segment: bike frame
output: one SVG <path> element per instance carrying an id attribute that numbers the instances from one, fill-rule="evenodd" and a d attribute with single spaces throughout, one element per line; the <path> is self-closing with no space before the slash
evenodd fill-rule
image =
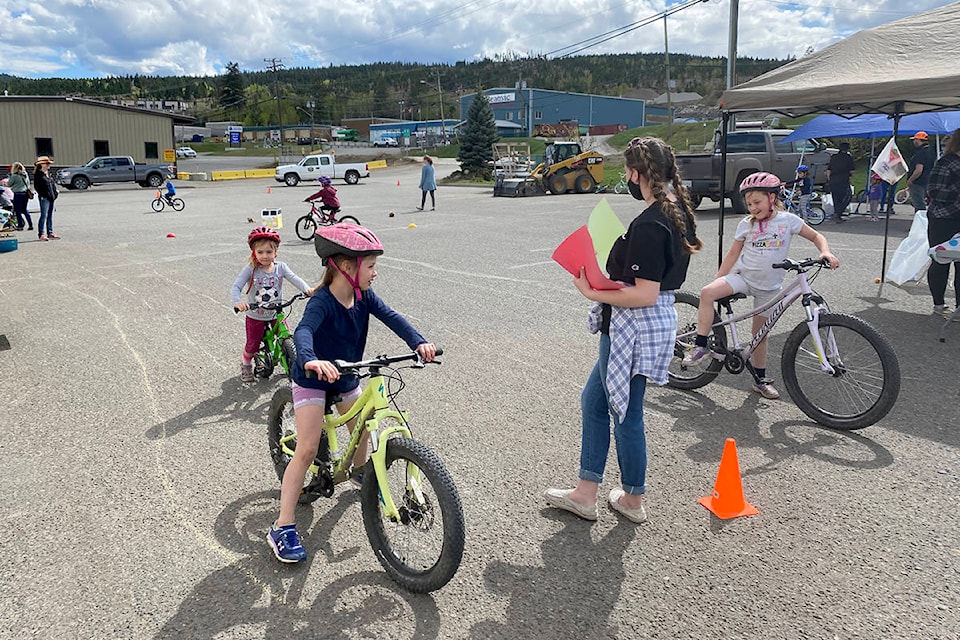
<path id="1" fill-rule="evenodd" d="M 833 376 L 836 372 L 827 357 L 819 332 L 819 318 L 821 310 L 826 311 L 825 302 L 810 288 L 805 271 L 800 271 L 795 279 L 779 293 L 777 297 L 765 304 L 740 314 L 734 315 L 728 301 L 726 318 L 712 325 L 713 329 L 730 326 L 732 348 L 726 349 L 741 356 L 749 367 L 749 358 L 763 339 L 767 336 L 788 307 L 801 298 L 806 317 L 805 323 L 813 341 L 822 371 Z M 774 310 L 755 335 L 745 347 L 741 347 L 736 327 L 736 323 L 753 317 L 772 308 Z M 837 348 L 831 331 L 828 338 L 831 353 L 837 353 Z M 696 330 L 677 336 L 677 339 L 691 338 L 696 334 Z M 718 354 L 714 352 L 712 358 L 723 361 L 726 354 Z"/>
<path id="2" fill-rule="evenodd" d="M 331 413 L 325 414 L 323 427 L 327 436 L 331 467 L 334 483 L 340 483 L 348 479 L 354 455 L 364 438 L 369 435 L 373 449 L 370 455 L 373 465 L 385 516 L 393 520 L 399 519 L 400 515 L 389 491 L 386 463 L 387 440 L 395 434 L 410 438 L 407 412 L 390 408 L 386 387 L 386 379 L 379 371 L 379 367 L 372 367 L 370 377 L 360 396 L 343 415 L 335 416 Z M 356 424 L 344 450 L 339 456 L 335 454 L 340 448 L 335 430 L 355 419 Z M 412 481 L 412 486 L 407 487 L 416 493 L 419 501 L 424 501 L 417 480 L 417 468 L 408 469 L 408 481 Z M 296 437 L 295 433 L 284 437 L 279 441 L 284 454 L 293 456 L 295 451 L 287 445 Z M 380 421 L 393 418 L 397 421 L 397 425 L 381 430 Z M 321 468 L 314 461 L 309 468 L 310 473 L 319 474 Z"/>
<path id="3" fill-rule="evenodd" d="M 282 309 L 277 311 L 277 315 L 274 320 L 267 328 L 264 334 L 263 342 L 266 346 L 274 362 L 280 362 L 288 376 L 290 375 L 290 367 L 294 363 L 288 363 L 283 356 L 281 345 L 284 339 L 292 336 L 286 323 L 286 315 Z"/>
<path id="4" fill-rule="evenodd" d="M 317 220 L 318 225 L 326 225 L 336 223 L 336 217 L 335 212 L 331 209 L 324 210 L 323 205 L 319 208 L 314 201 L 312 201 L 310 214 Z"/>

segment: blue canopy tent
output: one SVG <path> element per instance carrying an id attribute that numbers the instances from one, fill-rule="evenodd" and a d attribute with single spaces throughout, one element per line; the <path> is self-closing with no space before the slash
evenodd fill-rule
<path id="1" fill-rule="evenodd" d="M 865 114 L 849 117 L 832 114 L 825 114 L 814 118 L 801 126 L 784 138 L 781 142 L 826 137 L 853 137 L 868 138 L 894 135 L 894 118 L 885 114 Z M 948 134 L 960 127 L 960 111 L 944 111 L 912 114 L 901 116 L 897 131 L 899 135 L 914 134 L 919 131 L 924 131 L 930 134 Z"/>

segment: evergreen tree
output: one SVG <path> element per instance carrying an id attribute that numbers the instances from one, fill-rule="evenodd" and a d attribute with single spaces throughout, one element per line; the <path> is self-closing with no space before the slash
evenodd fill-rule
<path id="1" fill-rule="evenodd" d="M 227 112 L 233 112 L 238 111 L 243 104 L 244 100 L 244 79 L 239 68 L 239 64 L 234 62 L 228 62 L 226 66 L 226 71 L 225 75 L 221 76 L 219 84 L 219 105 Z"/>
<path id="2" fill-rule="evenodd" d="M 488 100 L 481 90 L 478 90 L 477 98 L 471 102 L 460 139 L 460 149 L 457 159 L 461 165 L 461 171 L 467 174 L 478 174 L 488 178 L 491 172 L 490 163 L 493 159 L 493 144 L 501 138 L 497 134 L 494 116 Z"/>

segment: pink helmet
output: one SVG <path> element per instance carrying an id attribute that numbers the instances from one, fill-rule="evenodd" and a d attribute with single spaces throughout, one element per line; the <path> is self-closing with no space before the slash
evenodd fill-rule
<path id="1" fill-rule="evenodd" d="M 265 239 L 271 240 L 279 244 L 281 242 L 281 238 L 278 232 L 273 228 L 266 226 L 258 226 L 251 231 L 248 236 L 248 244 L 252 249 L 253 244 L 256 240 Z"/>
<path id="2" fill-rule="evenodd" d="M 766 191 L 764 192 L 778 193 L 782 185 L 781 180 L 775 175 L 765 172 L 758 172 L 745 177 L 738 190 L 742 193 L 753 190 Z"/>
<path id="3" fill-rule="evenodd" d="M 339 254 L 354 257 L 361 257 L 371 255 L 381 255 L 384 251 L 383 246 L 375 234 L 365 227 L 350 223 L 342 222 L 318 228 L 314 236 L 316 253 L 324 262 L 332 256 Z"/>

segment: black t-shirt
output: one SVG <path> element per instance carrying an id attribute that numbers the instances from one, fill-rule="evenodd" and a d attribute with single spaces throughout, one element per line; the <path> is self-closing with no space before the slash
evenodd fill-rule
<path id="1" fill-rule="evenodd" d="M 661 291 L 668 291 L 680 288 L 684 284 L 691 255 L 684 250 L 680 233 L 658 203 L 654 203 L 632 221 L 626 233 L 615 241 L 607 260 L 606 269 L 611 279 L 632 284 L 636 278 L 659 282 Z M 609 334 L 610 306 L 605 304 L 602 309 L 601 331 Z M 688 213 L 686 217 L 686 235 L 691 245 L 696 239 Z"/>
<path id="2" fill-rule="evenodd" d="M 846 152 L 839 152 L 831 157 L 828 166 L 830 173 L 829 178 L 830 182 L 843 184 L 844 183 L 849 183 L 851 173 L 856 169 L 852 155 Z"/>
<path id="3" fill-rule="evenodd" d="M 933 151 L 929 145 L 925 144 L 918 148 L 911 159 L 908 168 L 908 178 L 913 172 L 918 163 L 923 165 L 922 173 L 913 183 L 924 187 L 928 184 L 930 175 L 935 160 Z"/>

